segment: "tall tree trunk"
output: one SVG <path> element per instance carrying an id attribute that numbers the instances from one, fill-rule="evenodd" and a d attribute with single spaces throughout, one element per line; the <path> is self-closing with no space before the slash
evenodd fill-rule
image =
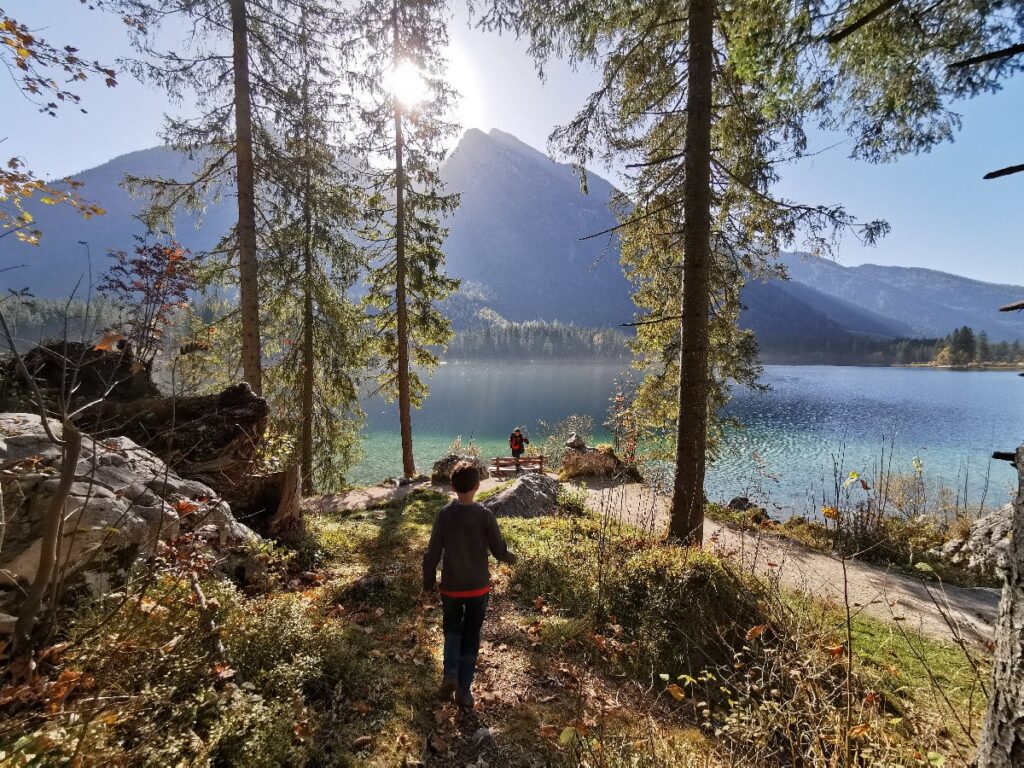
<path id="1" fill-rule="evenodd" d="M 996 647 L 993 664 L 991 693 L 976 762 L 978 768 L 1018 768 L 1024 765 L 1024 446 L 1020 446 L 1015 454 L 1019 477 L 1018 493 L 1015 499 L 1008 560 L 996 628 Z"/>
<path id="2" fill-rule="evenodd" d="M 703 531 L 707 420 L 709 385 L 709 275 L 711 264 L 711 155 L 714 0 L 690 0 L 688 30 L 689 59 L 686 114 L 684 215 L 680 369 L 675 478 L 670 514 L 670 537 L 700 545 Z"/>
<path id="3" fill-rule="evenodd" d="M 396 208 L 396 273 L 397 351 L 398 399 L 404 476 L 409 479 L 415 475 L 415 466 L 412 443 L 408 316 L 406 290 L 407 275 L 405 221 L 403 146 L 402 108 L 397 95 L 392 94 L 395 130 Z M 400 60 L 399 3 L 394 4 L 393 28 L 394 36 L 394 59 L 396 71 Z"/>
<path id="4" fill-rule="evenodd" d="M 251 99 L 249 72 L 248 33 L 246 0 L 230 0 L 233 44 L 233 54 L 238 215 L 237 234 L 239 253 L 239 278 L 241 333 L 241 351 L 244 377 L 255 393 L 262 394 L 262 381 L 257 253 Z"/>
<path id="5" fill-rule="evenodd" d="M 303 246 L 304 272 L 303 302 L 303 331 L 301 405 L 300 467 L 301 475 L 301 490 L 304 495 L 314 494 L 313 457 L 314 381 L 314 301 L 313 297 L 314 263 L 312 236 L 312 177 L 308 158 L 311 148 L 309 102 L 309 87 L 310 72 L 308 63 L 304 70 L 303 93 L 303 118 L 305 127 L 304 150 L 307 156 L 307 166 L 304 177 L 303 206 L 304 229 Z"/>

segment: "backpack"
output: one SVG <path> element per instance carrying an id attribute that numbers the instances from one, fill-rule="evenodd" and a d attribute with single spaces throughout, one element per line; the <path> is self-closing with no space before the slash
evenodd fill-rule
<path id="1" fill-rule="evenodd" d="M 512 434 L 510 437 L 510 444 L 511 450 L 516 451 L 523 449 L 523 439 L 520 435 Z"/>

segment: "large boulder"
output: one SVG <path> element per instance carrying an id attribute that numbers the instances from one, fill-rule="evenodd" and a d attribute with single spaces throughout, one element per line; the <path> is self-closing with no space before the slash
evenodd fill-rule
<path id="1" fill-rule="evenodd" d="M 557 503 L 559 482 L 550 476 L 538 473 L 531 473 L 523 476 L 506 489 L 482 503 L 498 517 L 536 517 L 554 514 Z"/>
<path id="2" fill-rule="evenodd" d="M 562 480 L 568 480 L 578 478 L 613 478 L 625 480 L 637 481 L 641 479 L 638 471 L 634 465 L 624 463 L 609 445 L 595 450 L 579 451 L 571 449 L 565 451 L 563 455 L 560 475 Z"/>
<path id="3" fill-rule="evenodd" d="M 190 549 L 225 560 L 224 554 L 260 537 L 236 520 L 229 507 L 205 484 L 181 478 L 156 456 L 124 436 L 97 440 L 85 435 L 74 483 L 64 507 L 64 521 L 59 546 L 58 579 L 67 586 L 83 585 L 99 593 L 121 579 L 136 559 L 154 554 L 166 543 L 183 537 Z M 0 558 L 3 580 L 0 584 L 0 611 L 14 613 L 21 590 L 35 578 L 42 543 L 41 530 L 47 503 L 57 488 L 61 449 L 48 440 L 38 415 L 22 413 L 0 413 L 0 488 L 4 507 L 3 540 Z M 60 425 L 51 420 L 51 428 L 59 435 Z"/>
<path id="4" fill-rule="evenodd" d="M 490 475 L 489 471 L 486 465 L 477 457 L 467 455 L 449 454 L 434 463 L 430 478 L 431 483 L 440 484 L 450 482 L 451 473 L 454 468 L 459 462 L 466 461 L 471 463 L 475 466 L 481 480 L 489 479 Z"/>
<path id="5" fill-rule="evenodd" d="M 966 537 L 948 542 L 940 548 L 940 554 L 954 564 L 961 565 L 981 575 L 994 576 L 1005 566 L 1009 552 L 1013 513 L 1013 506 L 1008 504 L 982 517 L 974 520 Z"/>

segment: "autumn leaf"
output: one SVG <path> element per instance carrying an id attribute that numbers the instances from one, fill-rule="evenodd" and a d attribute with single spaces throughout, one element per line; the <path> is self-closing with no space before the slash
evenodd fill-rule
<path id="1" fill-rule="evenodd" d="M 870 732 L 870 725 L 865 723 L 866 724 L 859 724 L 849 729 L 849 737 L 855 739 L 862 738 Z"/>
<path id="2" fill-rule="evenodd" d="M 558 730 L 556 726 L 552 725 L 546 725 L 541 727 L 538 729 L 538 733 L 542 738 L 555 739 L 558 735 Z"/>
<path id="3" fill-rule="evenodd" d="M 534 608 L 539 611 L 546 605 L 546 601 L 543 597 L 539 596 L 534 599 L 533 604 Z"/>
<path id="4" fill-rule="evenodd" d="M 758 624 L 749 629 L 745 636 L 746 641 L 750 642 L 761 636 L 768 628 L 768 624 Z"/>
<path id="5" fill-rule="evenodd" d="M 236 675 L 236 671 L 228 664 L 219 662 L 215 664 L 213 670 L 218 680 L 228 680 Z"/>
<path id="6" fill-rule="evenodd" d="M 577 732 L 575 728 L 569 725 L 568 727 L 564 728 L 559 736 L 558 741 L 561 746 L 567 746 L 577 737 Z"/>
<path id="7" fill-rule="evenodd" d="M 200 509 L 200 505 L 192 501 L 183 499 L 176 502 L 171 506 L 181 515 L 188 515 L 194 513 Z"/>
<path id="8" fill-rule="evenodd" d="M 835 507 L 831 506 L 822 506 L 822 515 L 827 519 L 831 519 L 833 520 L 839 518 L 839 512 Z"/>
<path id="9" fill-rule="evenodd" d="M 878 702 L 878 698 L 876 694 L 869 691 L 864 698 L 864 704 L 870 706 L 874 705 Z"/>
<path id="10" fill-rule="evenodd" d="M 665 690 L 675 699 L 678 701 L 682 701 L 685 697 L 685 693 L 678 684 L 673 683 L 667 686 Z"/>
<path id="11" fill-rule="evenodd" d="M 833 646 L 828 647 L 827 646 L 825 650 L 829 652 L 831 659 L 836 659 L 842 656 L 845 650 L 845 646 L 841 644 Z"/>
<path id="12" fill-rule="evenodd" d="M 98 343 L 94 346 L 94 350 L 99 351 L 112 351 L 116 348 L 117 344 L 125 339 L 124 334 L 114 333 L 108 333 L 103 336 Z"/>
<path id="13" fill-rule="evenodd" d="M 304 720 L 298 721 L 293 724 L 293 732 L 297 740 L 301 742 L 304 742 L 310 738 L 311 734 L 311 729 L 310 729 L 307 721 Z"/>

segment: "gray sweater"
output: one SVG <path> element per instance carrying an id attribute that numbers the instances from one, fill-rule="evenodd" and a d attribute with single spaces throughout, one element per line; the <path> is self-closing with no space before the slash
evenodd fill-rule
<path id="1" fill-rule="evenodd" d="M 503 538 L 494 514 L 478 503 L 466 504 L 453 501 L 437 512 L 428 547 L 423 559 L 423 587 L 428 590 L 434 587 L 438 563 L 443 559 L 440 588 L 442 592 L 459 592 L 479 590 L 489 586 L 488 551 L 501 561 L 511 564 L 516 563 L 516 556 L 508 548 Z"/>

